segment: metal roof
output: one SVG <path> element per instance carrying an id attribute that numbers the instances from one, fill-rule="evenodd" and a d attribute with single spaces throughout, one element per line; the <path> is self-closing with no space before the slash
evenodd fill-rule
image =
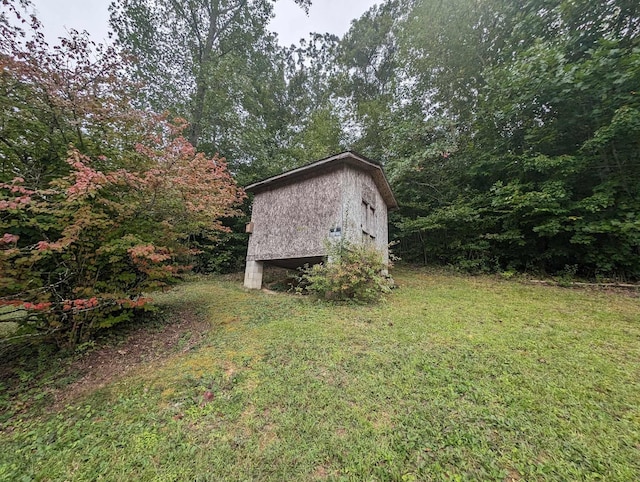
<path id="1" fill-rule="evenodd" d="M 341 164 L 346 164 L 363 170 L 371 174 L 378 189 L 389 209 L 397 209 L 398 205 L 387 179 L 382 168 L 378 163 L 352 151 L 345 151 L 345 152 L 319 160 L 303 166 L 246 186 L 245 190 L 250 192 L 257 193 L 284 184 L 288 184 L 303 176 L 312 175 Z"/>

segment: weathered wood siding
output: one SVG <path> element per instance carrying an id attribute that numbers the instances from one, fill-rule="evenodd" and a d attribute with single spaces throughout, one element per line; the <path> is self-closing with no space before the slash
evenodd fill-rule
<path id="1" fill-rule="evenodd" d="M 252 212 L 253 233 L 250 237 L 247 255 L 247 261 L 260 261 L 321 256 L 326 255 L 325 242 L 330 233 L 331 228 L 341 225 L 342 219 L 341 201 L 343 169 L 335 169 L 321 174 L 255 194 Z"/>
<path id="2" fill-rule="evenodd" d="M 345 165 L 342 174 L 342 201 L 345 224 L 343 231 L 350 241 L 358 243 L 362 242 L 371 243 L 382 253 L 386 262 L 388 262 L 388 211 L 387 206 L 378 189 L 371 175 L 359 169 Z M 368 216 L 364 213 L 368 211 Z"/>

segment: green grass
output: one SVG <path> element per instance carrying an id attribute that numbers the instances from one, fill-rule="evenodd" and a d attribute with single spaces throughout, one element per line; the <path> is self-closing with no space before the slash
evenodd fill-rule
<path id="1" fill-rule="evenodd" d="M 0 434 L 0 480 L 381 480 L 640 480 L 640 300 L 629 295 L 528 285 L 482 277 L 470 278 L 401 269 L 393 274 L 401 287 L 384 303 L 373 307 L 328 305 L 292 295 L 245 292 L 238 283 L 219 278 L 189 283 L 158 299 L 167 308 L 191 305 L 210 318 L 213 328 L 207 342 L 196 351 L 171 357 L 160 365 L 141 367 L 135 375 L 107 386 L 57 413 L 29 413 L 9 419 Z M 213 399 L 205 401 L 205 391 L 212 391 Z"/>

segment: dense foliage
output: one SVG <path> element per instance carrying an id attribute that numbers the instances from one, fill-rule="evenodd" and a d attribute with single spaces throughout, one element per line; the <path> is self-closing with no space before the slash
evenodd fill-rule
<path id="1" fill-rule="evenodd" d="M 404 208 L 397 220 L 397 235 L 402 239 L 406 257 L 446 262 L 474 269 L 511 269 L 556 272 L 567 270 L 594 277 L 640 277 L 640 226 L 638 222 L 640 183 L 640 99 L 637 89 L 640 84 L 640 20 L 635 3 L 621 1 L 599 2 L 537 1 L 455 2 L 445 9 L 439 3 L 425 0 L 414 3 L 414 15 L 403 28 L 407 43 L 401 55 L 406 56 L 418 93 L 431 88 L 429 99 L 419 105 L 422 114 L 435 105 L 432 119 L 412 122 L 416 133 L 427 130 L 429 146 L 396 141 L 405 152 L 390 152 L 388 167 Z M 440 142 L 442 149 L 431 149 Z"/>
<path id="2" fill-rule="evenodd" d="M 132 108 L 131 101 L 135 86 L 124 79 L 124 60 L 112 49 L 93 45 L 86 36 L 75 32 L 52 49 L 45 43 L 35 16 L 27 33 L 7 21 L 5 13 L 1 25 L 0 116 L 0 306 L 2 320 L 18 321 L 26 332 L 53 335 L 61 345 L 72 345 L 88 339 L 96 330 L 129 319 L 133 308 L 142 308 L 148 301 L 142 294 L 170 283 L 193 262 L 194 238 L 211 238 L 225 229 L 220 219 L 234 215 L 244 196 L 231 177 L 222 159 L 201 154 L 181 135 L 186 123 Z M 9 3 L 8 8 L 20 21 L 23 11 Z"/>
<path id="3" fill-rule="evenodd" d="M 383 162 L 402 208 L 393 216 L 393 235 L 400 243 L 399 252 L 407 261 L 451 264 L 469 270 L 528 270 L 547 273 L 570 272 L 592 277 L 638 278 L 640 274 L 640 228 L 638 221 L 640 182 L 640 42 L 640 16 L 636 2 L 628 0 L 589 1 L 585 0 L 491 0 L 480 2 L 465 0 L 386 0 L 354 21 L 344 38 L 315 34 L 296 47 L 280 48 L 265 26 L 272 11 L 270 2 L 125 0 L 116 3 L 111 21 L 121 44 L 140 58 L 135 75 L 174 74 L 156 59 L 172 63 L 191 80 L 176 83 L 155 81 L 140 101 L 165 105 L 191 120 L 199 134 L 191 138 L 207 152 L 224 152 L 240 183 L 250 182 L 349 147 Z M 218 30 L 220 8 L 228 12 L 225 34 Z M 161 11 L 176 19 L 169 27 L 160 27 Z M 199 25 L 190 25 L 184 14 L 192 10 Z M 179 97 L 156 92 L 159 88 L 180 91 Z M 206 43 L 204 32 L 215 32 L 214 43 Z M 186 35 L 175 45 L 175 28 Z"/>
<path id="4" fill-rule="evenodd" d="M 137 101 L 158 111 L 166 109 L 189 120 L 188 137 L 191 143 L 211 155 L 218 152 L 230 160 L 232 167 L 247 166 L 268 158 L 273 164 L 279 156 L 295 120 L 290 117 L 283 73 L 285 68 L 284 53 L 278 46 L 274 35 L 267 30 L 267 23 L 273 14 L 274 0 L 116 0 L 111 5 L 111 24 L 119 45 L 135 57 L 136 61 L 130 70 L 132 77 L 143 85 Z M 303 8 L 308 8 L 311 0 L 294 0 Z"/>

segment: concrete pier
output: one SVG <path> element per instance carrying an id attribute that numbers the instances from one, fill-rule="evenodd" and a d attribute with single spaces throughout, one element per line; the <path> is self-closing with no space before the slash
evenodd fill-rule
<path id="1" fill-rule="evenodd" d="M 263 271 L 263 262 L 259 261 L 247 261 L 246 265 L 244 283 L 244 287 L 250 289 L 261 289 L 262 285 Z"/>

